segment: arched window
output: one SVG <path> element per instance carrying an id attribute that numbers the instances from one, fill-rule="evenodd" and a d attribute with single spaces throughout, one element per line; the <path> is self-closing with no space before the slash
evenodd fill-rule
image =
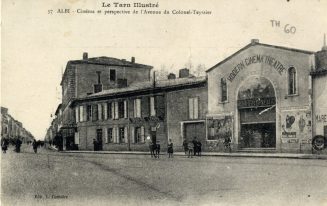
<path id="1" fill-rule="evenodd" d="M 288 82 L 289 94 L 291 95 L 296 94 L 297 90 L 296 89 L 296 69 L 294 67 L 290 67 L 288 71 L 288 79 L 289 77 Z"/>
<path id="2" fill-rule="evenodd" d="M 227 83 L 225 78 L 221 78 L 221 83 L 220 81 L 221 87 L 221 102 L 226 102 L 227 100 Z"/>

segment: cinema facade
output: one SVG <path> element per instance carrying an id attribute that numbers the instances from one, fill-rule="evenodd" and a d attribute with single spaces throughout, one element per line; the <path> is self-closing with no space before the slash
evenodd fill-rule
<path id="1" fill-rule="evenodd" d="M 326 94 L 321 94 L 321 90 L 314 88 L 316 77 L 321 82 L 327 79 L 324 72 L 316 72 L 326 70 L 326 50 L 318 55 L 314 52 L 263 44 L 256 40 L 252 40 L 251 43 L 217 64 L 207 71 L 208 81 L 208 112 L 206 116 L 207 146 L 207 151 L 220 151 L 219 146 L 227 136 L 231 139 L 233 151 L 253 151 L 309 153 L 312 149 L 312 143 L 313 131 L 317 130 L 311 122 L 316 121 L 316 116 L 313 105 L 314 100 L 313 91 L 319 90 L 321 101 L 326 101 Z M 323 108 L 319 108 L 320 112 L 327 113 Z M 319 130 L 323 133 L 323 129 Z"/>

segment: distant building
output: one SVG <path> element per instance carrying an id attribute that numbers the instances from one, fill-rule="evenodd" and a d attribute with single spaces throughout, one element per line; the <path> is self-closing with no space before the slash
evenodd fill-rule
<path id="1" fill-rule="evenodd" d="M 31 142 L 34 138 L 34 137 L 29 131 L 24 128 L 22 123 L 18 121 L 11 116 L 8 111 L 8 108 L 2 107 L 1 108 L 1 139 L 4 138 L 8 138 L 6 139 L 13 140 L 19 138 L 25 143 L 27 142 Z"/>

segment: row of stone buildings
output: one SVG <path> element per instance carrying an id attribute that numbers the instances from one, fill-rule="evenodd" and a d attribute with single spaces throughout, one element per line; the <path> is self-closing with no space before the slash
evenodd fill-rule
<path id="1" fill-rule="evenodd" d="M 24 128 L 22 123 L 12 117 L 8 112 L 8 108 L 2 107 L 1 108 L 1 139 L 3 139 L 5 138 L 11 141 L 12 142 L 17 139 L 19 138 L 23 143 L 31 142 L 34 140 L 34 136 L 27 130 Z"/>
<path id="2" fill-rule="evenodd" d="M 249 44 L 219 63 L 207 70 L 205 77 L 195 77 L 189 74 L 189 69 L 181 69 L 177 79 L 175 74 L 170 74 L 166 80 L 155 81 L 151 66 L 137 63 L 133 56 L 130 61 L 106 57 L 89 58 L 85 52 L 82 60 L 74 60 L 68 62 L 61 81 L 62 91 L 62 103 L 59 105 L 46 137 L 49 141 L 55 138 L 61 142 L 63 149 L 93 150 L 93 139 L 98 141 L 100 150 L 144 150 L 148 148 L 146 142 L 147 136 L 154 141 L 160 141 L 162 148 L 166 147 L 168 139 L 172 139 L 175 149 L 181 150 L 183 140 L 191 140 L 195 137 L 202 142 L 204 151 L 222 151 L 224 138 L 231 138 L 233 151 L 302 152 L 311 152 L 313 137 L 318 135 L 327 136 L 327 49 L 325 45 L 321 51 L 315 52 L 259 43 L 258 39 L 253 41 Z"/>

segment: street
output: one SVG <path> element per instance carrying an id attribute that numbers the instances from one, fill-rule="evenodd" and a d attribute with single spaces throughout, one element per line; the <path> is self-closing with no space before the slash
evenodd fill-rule
<path id="1" fill-rule="evenodd" d="M 189 158 L 182 156 L 176 156 L 170 160 L 166 154 L 158 159 L 153 159 L 148 155 L 96 154 L 66 154 L 44 149 L 40 149 L 36 155 L 32 151 L 32 147 L 23 145 L 22 153 L 14 153 L 12 145 L 1 158 L 1 197 L 2 205 L 155 205 L 289 205 L 327 205 L 327 160 L 287 159 L 259 158 L 213 157 L 199 157 Z"/>

